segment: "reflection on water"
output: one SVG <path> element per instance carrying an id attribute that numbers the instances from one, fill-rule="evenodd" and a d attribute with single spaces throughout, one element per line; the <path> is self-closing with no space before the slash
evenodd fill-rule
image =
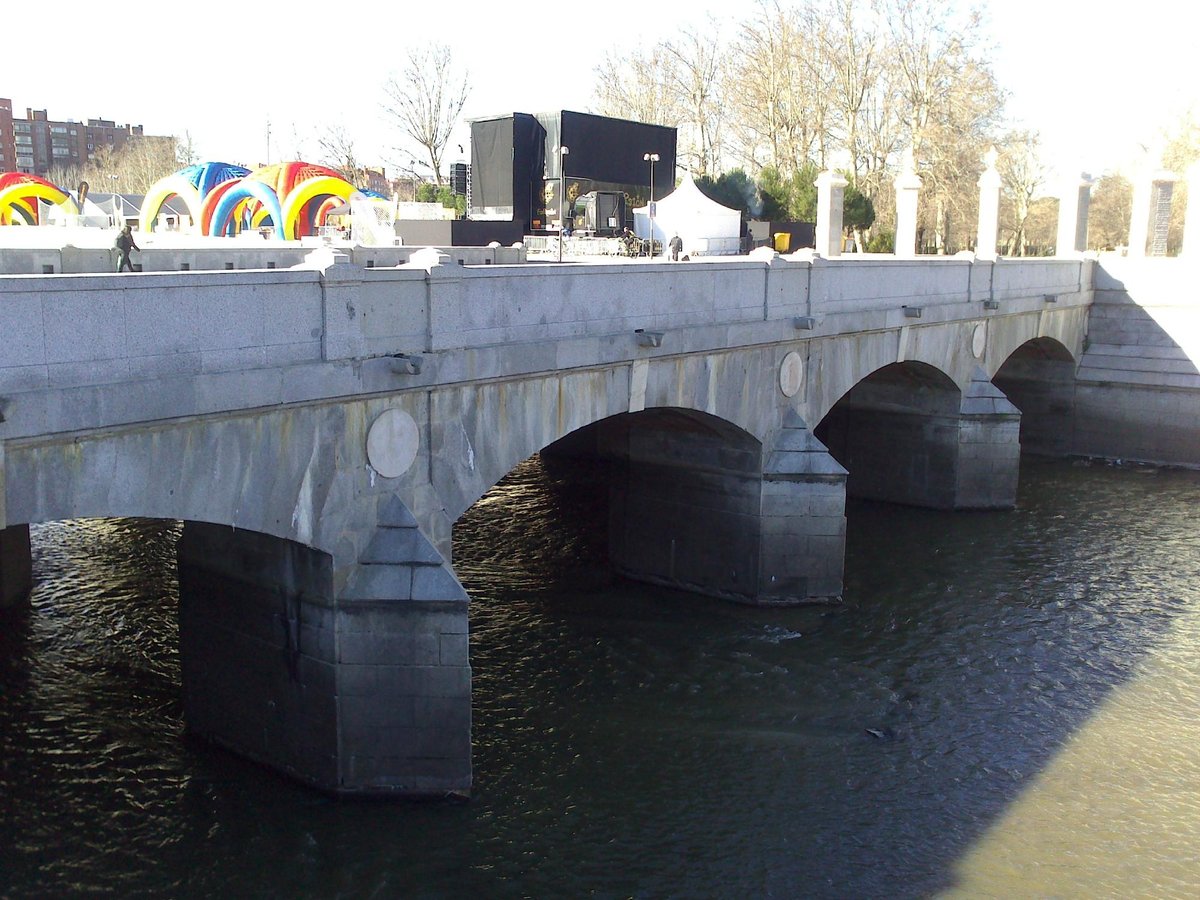
<path id="1" fill-rule="evenodd" d="M 1200 725 L 1200 549 L 1193 519 L 1200 491 L 1198 474 L 1026 463 L 1016 512 L 954 514 L 859 503 L 849 509 L 846 604 L 836 609 L 755 610 L 616 579 L 604 566 L 603 470 L 544 468 L 533 461 L 456 527 L 456 565 L 472 595 L 476 786 L 466 805 L 334 802 L 181 736 L 172 559 L 177 525 L 142 521 L 76 522 L 36 528 L 33 611 L 4 625 L 0 643 L 0 896 L 272 896 L 285 897 L 602 896 L 1192 896 L 1200 886 Z"/>

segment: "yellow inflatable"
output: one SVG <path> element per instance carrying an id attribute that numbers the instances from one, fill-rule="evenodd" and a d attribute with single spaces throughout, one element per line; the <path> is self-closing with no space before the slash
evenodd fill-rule
<path id="1" fill-rule="evenodd" d="M 32 210 L 32 205 L 28 202 L 28 198 L 41 199 L 63 207 L 70 214 L 78 214 L 78 208 L 69 194 L 48 183 L 30 182 L 20 182 L 0 189 L 0 212 L 10 219 L 13 212 L 18 208 L 23 213 Z"/>
<path id="2" fill-rule="evenodd" d="M 289 236 L 295 236 L 298 217 L 306 204 L 316 197 L 323 195 L 331 195 L 339 197 L 343 200 L 347 200 L 358 191 L 353 185 L 340 178 L 325 176 L 318 176 L 306 180 L 296 185 L 288 194 L 282 207 L 283 227 L 284 233 Z"/>
<path id="3" fill-rule="evenodd" d="M 144 198 L 141 210 L 140 229 L 143 233 L 149 233 L 165 202 L 172 196 L 177 195 L 187 208 L 193 224 L 200 222 L 201 198 L 198 190 L 188 179 L 176 174 L 160 180 L 153 185 L 150 191 Z"/>

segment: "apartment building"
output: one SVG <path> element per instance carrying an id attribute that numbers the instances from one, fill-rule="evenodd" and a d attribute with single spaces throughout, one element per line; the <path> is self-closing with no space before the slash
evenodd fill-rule
<path id="1" fill-rule="evenodd" d="M 145 136 L 142 125 L 117 125 L 114 121 L 98 118 L 81 121 L 70 119 L 63 121 L 49 119 L 47 111 L 27 108 L 23 118 L 14 117 L 11 100 L 0 97 L 0 171 L 17 171 L 45 177 L 52 169 L 84 165 L 103 150 L 117 151 L 128 142 Z"/>

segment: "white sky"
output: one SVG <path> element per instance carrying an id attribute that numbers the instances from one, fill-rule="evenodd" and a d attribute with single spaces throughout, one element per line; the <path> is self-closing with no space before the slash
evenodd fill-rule
<path id="1" fill-rule="evenodd" d="M 686 0 L 680 3 L 610 0 L 543 3 L 454 0 L 444 3 L 362 0 L 333 4 L 206 0 L 190 5 L 171 0 L 127 0 L 119 4 L 58 0 L 51 14 L 5 11 L 5 43 L 0 60 L 0 94 L 11 99 L 17 116 L 28 107 L 46 109 L 54 119 L 102 117 L 145 126 L 147 134 L 190 134 L 202 159 L 253 164 L 267 160 L 267 126 L 271 127 L 270 160 L 319 156 L 316 137 L 329 125 L 340 125 L 355 137 L 360 158 L 366 163 L 407 164 L 412 154 L 391 150 L 396 142 L 380 110 L 383 83 L 413 42 L 445 41 L 469 69 L 473 87 L 463 118 L 516 111 L 588 110 L 595 67 L 607 52 L 623 46 L 649 45 L 715 13 L 732 33 L 737 10 L 750 13 L 749 0 Z M 1200 113 L 1200 4 L 1192 0 L 1000 0 L 987 7 L 996 75 L 1010 93 L 1008 116 L 1041 132 L 1047 163 L 1066 173 L 1127 168 L 1140 144 L 1149 144 L 1190 108 Z M 446 162 L 458 157 L 456 143 L 467 144 L 465 129 L 451 141 Z"/>

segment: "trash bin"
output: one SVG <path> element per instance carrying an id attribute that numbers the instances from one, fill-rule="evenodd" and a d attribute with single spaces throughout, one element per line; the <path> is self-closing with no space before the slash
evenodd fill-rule
<path id="1" fill-rule="evenodd" d="M 774 248 L 777 253 L 788 253 L 790 249 L 790 233 L 784 232 L 773 233 L 774 244 Z"/>

